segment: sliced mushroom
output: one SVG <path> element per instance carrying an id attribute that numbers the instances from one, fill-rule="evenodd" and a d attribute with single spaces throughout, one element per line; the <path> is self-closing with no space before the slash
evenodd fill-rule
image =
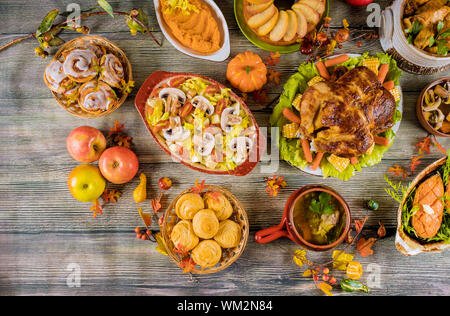
<path id="1" fill-rule="evenodd" d="M 166 141 L 170 142 L 183 141 L 190 137 L 190 130 L 186 129 L 182 126 L 181 125 L 181 121 L 180 117 L 170 117 L 170 127 L 166 129 L 163 130 L 163 136 L 165 137 Z"/>
<path id="2" fill-rule="evenodd" d="M 200 109 L 200 110 L 204 111 L 207 116 L 210 116 L 214 114 L 214 107 L 207 98 L 206 98 L 202 96 L 195 96 L 191 101 L 191 102 L 195 109 L 196 108 Z"/>
<path id="3" fill-rule="evenodd" d="M 425 101 L 423 105 L 423 110 L 426 112 L 434 111 L 438 109 L 441 104 L 441 97 L 438 97 L 440 96 L 434 94 L 434 91 L 431 89 L 425 93 L 424 101 Z"/>
<path id="4" fill-rule="evenodd" d="M 435 86 L 434 91 L 435 94 L 444 99 L 447 99 L 449 97 L 449 93 L 445 88 L 440 85 L 436 85 L 438 86 Z"/>
<path id="5" fill-rule="evenodd" d="M 248 155 L 248 154 L 251 150 L 253 146 L 253 141 L 248 137 L 243 136 L 239 136 L 239 137 L 234 138 L 230 141 L 229 148 L 231 151 L 236 152 L 240 154 L 243 154 Z"/>
<path id="6" fill-rule="evenodd" d="M 214 136 L 210 133 L 203 133 L 203 136 L 194 136 L 193 140 L 194 142 L 194 150 L 199 154 L 202 156 L 206 156 L 210 155 L 213 149 L 215 144 L 215 140 Z"/>
<path id="7" fill-rule="evenodd" d="M 237 109 L 233 107 L 230 107 L 223 110 L 221 117 L 221 128 L 227 133 L 231 132 L 232 128 L 234 125 L 238 125 L 242 122 L 242 118 L 239 115 L 239 108 Z"/>
<path id="8" fill-rule="evenodd" d="M 165 112 L 167 112 L 176 113 L 179 107 L 180 108 L 186 101 L 186 97 L 185 93 L 181 90 L 176 88 L 164 88 L 160 91 L 159 96 L 159 98 L 164 100 L 165 102 Z"/>
<path id="9" fill-rule="evenodd" d="M 445 117 L 441 110 L 437 109 L 437 110 L 430 112 L 426 112 L 424 116 L 429 123 L 436 129 L 440 129 L 442 125 L 445 118 Z"/>

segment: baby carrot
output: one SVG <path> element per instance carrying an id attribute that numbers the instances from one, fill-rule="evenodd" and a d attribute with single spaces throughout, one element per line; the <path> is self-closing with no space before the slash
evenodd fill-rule
<path id="1" fill-rule="evenodd" d="M 393 80 L 389 80 L 391 81 L 388 81 L 383 84 L 384 88 L 386 88 L 388 90 L 392 90 L 395 86 L 395 84 Z"/>
<path id="2" fill-rule="evenodd" d="M 351 164 L 354 165 L 358 164 L 358 158 L 356 157 L 351 157 L 350 160 Z"/>
<path id="3" fill-rule="evenodd" d="M 320 61 L 319 60 L 316 64 L 316 67 L 319 73 L 324 79 L 329 80 L 330 78 L 330 76 L 324 64 Z"/>
<path id="4" fill-rule="evenodd" d="M 379 81 L 383 83 L 389 70 L 389 65 L 387 64 L 382 64 L 379 69 L 378 76 Z"/>
<path id="5" fill-rule="evenodd" d="M 378 136 L 374 136 L 374 139 L 375 143 L 386 147 L 387 146 L 389 145 L 390 141 L 390 139 L 383 137 Z"/>
<path id="6" fill-rule="evenodd" d="M 324 153 L 322 152 L 318 152 L 315 157 L 313 162 L 311 166 L 311 169 L 314 171 L 318 168 L 323 157 Z"/>
<path id="7" fill-rule="evenodd" d="M 312 158 L 312 154 L 311 154 L 309 141 L 305 138 L 304 137 L 301 141 L 302 148 L 305 155 L 306 160 L 309 164 L 310 163 L 313 161 Z"/>
<path id="8" fill-rule="evenodd" d="M 288 108 L 284 108 L 283 110 L 283 114 L 286 118 L 292 122 L 299 124 L 301 124 L 301 120 L 300 119 L 293 111 Z"/>
<path id="9" fill-rule="evenodd" d="M 345 54 L 326 60 L 324 63 L 325 67 L 329 67 L 345 62 L 349 59 L 349 56 Z"/>

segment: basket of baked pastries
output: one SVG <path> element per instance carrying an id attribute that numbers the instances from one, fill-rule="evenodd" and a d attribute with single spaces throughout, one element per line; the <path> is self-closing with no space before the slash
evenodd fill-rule
<path id="1" fill-rule="evenodd" d="M 132 72 L 131 65 L 124 52 L 113 43 L 102 37 L 89 35 L 76 38 L 64 44 L 46 68 L 44 74 L 44 81 L 61 107 L 74 115 L 87 118 L 97 118 L 111 113 L 117 109 L 125 102 L 132 84 Z"/>
<path id="2" fill-rule="evenodd" d="M 212 185 L 205 185 L 203 192 L 199 194 L 189 189 L 183 192 L 174 199 L 166 210 L 162 226 L 162 233 L 168 254 L 181 268 L 185 268 L 183 262 L 190 261 L 193 267 L 188 271 L 195 274 L 208 274 L 217 272 L 226 268 L 236 261 L 242 253 L 246 245 L 249 233 L 249 227 L 247 215 L 241 203 L 228 191 L 218 186 Z"/>

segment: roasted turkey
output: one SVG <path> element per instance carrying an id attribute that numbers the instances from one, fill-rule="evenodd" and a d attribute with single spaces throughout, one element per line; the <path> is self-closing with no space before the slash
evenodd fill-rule
<path id="1" fill-rule="evenodd" d="M 338 156 L 348 158 L 360 156 L 371 151 L 374 145 L 374 136 L 387 130 L 393 126 L 392 118 L 396 108 L 396 101 L 390 92 L 384 88 L 374 72 L 365 67 L 357 67 L 348 71 L 343 67 L 338 67 L 332 75 L 331 80 L 319 82 L 310 87 L 304 92 L 300 105 L 301 129 L 303 136 L 312 141 L 318 152 L 325 152 L 334 154 Z"/>

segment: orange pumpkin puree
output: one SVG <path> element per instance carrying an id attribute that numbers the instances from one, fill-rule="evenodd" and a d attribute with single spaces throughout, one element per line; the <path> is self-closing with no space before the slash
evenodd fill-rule
<path id="1" fill-rule="evenodd" d="M 218 23 L 212 14 L 211 9 L 207 4 L 200 0 L 189 0 L 189 3 L 193 5 L 196 9 L 190 9 L 183 11 L 178 8 L 169 7 L 170 0 L 160 0 L 162 16 L 165 22 L 170 29 L 174 37 L 183 45 L 203 54 L 210 54 L 215 52 L 220 49 L 221 39 Z"/>

